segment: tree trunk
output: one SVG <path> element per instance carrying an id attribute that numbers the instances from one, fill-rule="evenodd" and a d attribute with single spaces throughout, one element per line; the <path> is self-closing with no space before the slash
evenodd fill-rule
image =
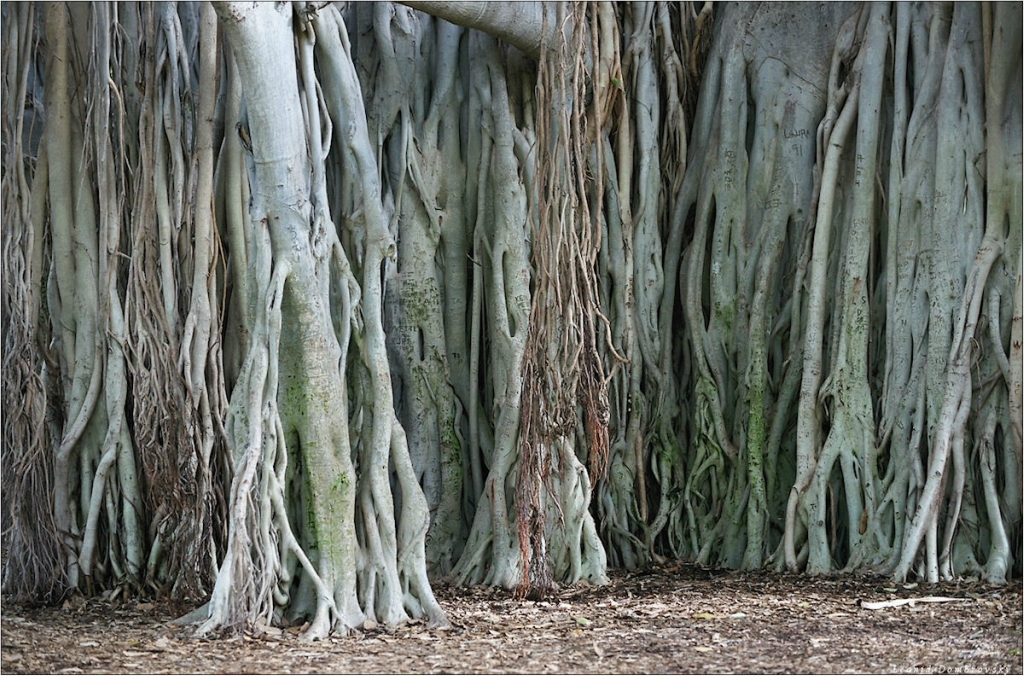
<path id="1" fill-rule="evenodd" d="M 242 622 L 294 620 L 311 614 L 308 639 L 353 627 L 370 618 L 391 624 L 420 614 L 435 623 L 446 622 L 425 578 L 423 546 L 427 520 L 426 504 L 411 470 L 404 432 L 394 414 L 384 341 L 380 273 L 384 259 L 395 256 L 395 243 L 386 229 L 362 112 L 355 104 L 359 94 L 339 14 L 329 7 L 320 17 L 293 16 L 291 7 L 216 5 L 237 64 L 245 99 L 253 194 L 250 216 L 255 232 L 249 285 L 256 295 L 253 335 L 232 402 L 228 428 L 236 459 L 227 552 L 202 632 Z M 340 150 L 360 216 L 347 214 L 348 226 L 361 243 L 363 276 L 361 292 L 330 214 L 323 161 L 332 139 L 330 113 L 347 123 Z M 332 98 L 323 102 L 313 73 L 314 35 L 333 47 L 324 53 Z M 353 448 L 345 412 L 355 398 L 367 415 Z M 357 313 L 363 320 L 361 341 L 354 347 L 349 339 Z M 388 463 L 394 464 L 401 504 L 392 493 Z M 273 90 L 258 85 L 271 80 L 281 85 Z M 353 346 L 360 363 L 345 353 Z M 294 28 L 299 28 L 297 62 Z M 363 470 L 355 475 L 353 455 Z"/>

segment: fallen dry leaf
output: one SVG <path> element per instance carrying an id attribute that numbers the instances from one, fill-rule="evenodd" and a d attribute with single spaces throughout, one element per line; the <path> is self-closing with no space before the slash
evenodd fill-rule
<path id="1" fill-rule="evenodd" d="M 223 636 L 214 640 L 196 638 L 195 627 L 169 624 L 186 609 L 159 601 L 151 611 L 138 612 L 134 598 L 115 609 L 101 599 L 89 600 L 78 612 L 3 603 L 1 669 L 5 673 L 493 673 L 774 673 L 778 672 L 927 673 L 1020 673 L 1021 582 L 998 586 L 962 581 L 927 585 L 929 595 L 970 600 L 962 603 L 918 603 L 912 612 L 872 612 L 861 608 L 858 599 L 888 599 L 889 581 L 776 575 L 767 571 L 735 572 L 711 571 L 692 564 L 679 564 L 679 570 L 611 571 L 608 586 L 563 588 L 546 604 L 520 602 L 501 589 L 437 586 L 434 591 L 453 628 L 440 632 L 421 622 L 334 635 L 327 640 L 301 645 L 289 635 L 304 627 L 289 628 L 283 638 Z M 591 621 L 584 629 L 575 618 Z M 808 602 L 810 610 L 800 609 L 798 602 Z"/>

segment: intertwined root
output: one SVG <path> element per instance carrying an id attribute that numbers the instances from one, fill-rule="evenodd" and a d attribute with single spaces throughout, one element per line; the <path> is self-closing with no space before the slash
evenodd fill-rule
<path id="1" fill-rule="evenodd" d="M 444 618 L 429 591 L 426 572 L 514 588 L 604 577 L 605 564 L 636 566 L 664 555 L 727 566 L 862 570 L 936 579 L 971 573 L 1004 580 L 1020 528 L 1022 330 L 1020 7 L 1016 5 L 730 5 L 718 8 L 646 3 L 559 6 L 526 56 L 487 36 L 387 3 L 298 7 L 218 4 L 225 26 L 251 10 L 254 53 L 236 60 L 208 6 L 84 4 L 4 7 L 3 110 L 3 461 L 4 591 L 55 599 L 69 590 L 136 589 L 199 599 L 213 591 L 207 631 L 248 622 L 311 620 L 310 637 L 373 619 Z"/>

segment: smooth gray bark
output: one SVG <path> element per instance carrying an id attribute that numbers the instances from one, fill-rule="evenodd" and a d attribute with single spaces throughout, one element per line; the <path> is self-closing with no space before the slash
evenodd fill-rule
<path id="1" fill-rule="evenodd" d="M 544 35 L 543 16 L 543 3 L 539 1 L 513 2 L 500 2 L 407 0 L 403 4 L 459 25 L 483 31 L 518 48 L 536 59 L 539 58 Z"/>

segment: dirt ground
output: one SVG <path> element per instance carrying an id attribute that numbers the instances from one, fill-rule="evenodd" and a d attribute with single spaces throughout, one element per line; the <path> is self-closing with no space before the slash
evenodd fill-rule
<path id="1" fill-rule="evenodd" d="M 568 588 L 547 602 L 516 601 L 506 591 L 441 587 L 435 590 L 453 626 L 441 631 L 417 622 L 394 628 L 374 627 L 318 642 L 300 641 L 297 627 L 211 640 L 196 639 L 192 629 L 169 624 L 183 609 L 170 604 L 133 600 L 72 600 L 60 608 L 34 608 L 3 603 L 0 666 L 2 673 L 663 673 L 667 672 L 744 673 L 977 673 L 1018 674 L 1022 672 L 1022 589 L 1020 581 L 998 587 L 968 581 L 931 586 L 895 585 L 888 580 L 814 579 L 761 572 L 713 571 L 685 564 L 636 572 L 615 571 L 609 586 Z"/>

